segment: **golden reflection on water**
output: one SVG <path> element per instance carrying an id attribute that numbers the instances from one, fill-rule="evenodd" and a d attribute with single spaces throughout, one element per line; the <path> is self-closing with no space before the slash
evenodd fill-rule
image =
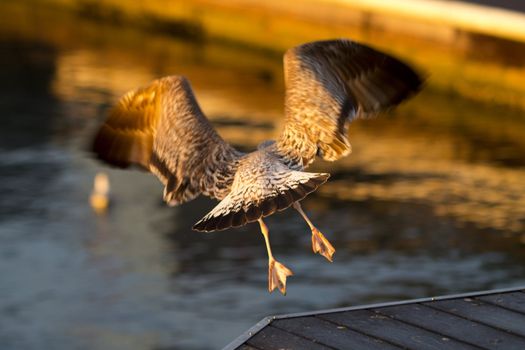
<path id="1" fill-rule="evenodd" d="M 99 50 L 95 51 L 82 49 L 63 53 L 56 58 L 56 71 L 52 86 L 53 92 L 61 99 L 68 101 L 86 101 L 102 103 L 115 103 L 124 93 L 137 87 L 142 86 L 161 76 L 173 74 L 180 74 L 188 77 L 194 89 L 201 107 L 210 118 L 244 119 L 248 118 L 260 121 L 270 121 L 280 116 L 281 101 L 284 97 L 280 93 L 282 88 L 277 89 L 272 81 L 267 81 L 274 76 L 263 68 L 258 72 L 254 66 L 249 72 L 241 66 L 234 69 L 217 66 L 218 62 L 213 53 L 199 52 L 196 60 L 188 62 L 174 55 L 171 62 L 161 67 L 155 67 L 156 62 L 141 61 L 140 57 L 127 56 L 122 64 L 123 55 L 112 50 L 108 52 Z M 187 44 L 183 49 L 197 50 Z M 108 93 L 113 100 L 108 101 Z"/>
<path id="2" fill-rule="evenodd" d="M 457 157 L 458 148 L 450 138 L 426 139 L 416 134 L 392 135 L 378 134 L 357 124 L 351 131 L 355 151 L 349 158 L 335 164 L 326 164 L 319 166 L 336 174 L 352 172 L 357 168 L 361 172 L 380 179 L 375 181 L 354 181 L 350 175 L 343 179 L 330 181 L 319 190 L 322 195 L 344 200 L 358 201 L 367 199 L 414 202 L 431 205 L 436 215 L 454 216 L 459 222 L 473 223 L 480 227 L 518 233 L 525 232 L 525 170 L 518 168 L 508 168 L 467 162 Z M 217 129 L 229 142 L 254 148 L 258 142 L 272 137 L 275 132 L 271 127 L 257 127 L 253 122 L 270 121 L 280 121 L 279 113 L 270 107 L 279 103 L 273 102 L 268 105 L 248 103 L 238 90 L 244 86 L 250 88 L 258 84 L 258 80 L 238 82 L 239 76 L 233 72 L 227 74 L 214 72 L 208 68 L 201 71 L 216 83 L 208 87 L 203 76 L 199 75 L 196 84 L 197 96 L 201 104 L 213 121 L 225 116 L 231 121 L 238 121 L 240 125 L 217 122 Z M 57 69 L 53 87 L 56 94 L 62 99 L 81 100 L 97 97 L 90 94 L 95 88 L 110 92 L 114 96 L 122 95 L 128 88 L 139 86 L 155 78 L 154 73 L 145 66 L 123 68 L 116 62 L 90 51 L 84 50 L 62 55 L 57 59 Z M 280 100 L 279 90 L 269 87 L 267 97 Z M 199 74 L 197 68 L 184 65 L 179 69 L 194 75 Z M 218 89 L 216 81 L 224 81 L 229 78 L 222 89 Z M 105 63 L 102 68 L 99 64 L 103 59 Z"/>
<path id="3" fill-rule="evenodd" d="M 56 68 L 55 77 L 52 84 L 52 89 L 54 94 L 61 99 L 67 101 L 95 101 L 99 103 L 107 102 L 100 97 L 104 96 L 100 93 L 109 91 L 117 96 L 126 92 L 130 87 L 137 86 L 154 79 L 154 76 L 150 70 L 140 66 L 135 66 L 131 67 L 121 64 L 117 64 L 119 57 L 113 57 L 84 49 L 61 53 L 56 60 Z"/>
<path id="4" fill-rule="evenodd" d="M 351 129 L 354 152 L 349 158 L 339 163 L 320 166 L 331 172 L 344 173 L 358 169 L 363 173 L 385 179 L 377 181 L 354 181 L 351 176 L 340 180 L 332 180 L 322 187 L 320 193 L 338 199 L 356 201 L 369 199 L 395 201 L 419 202 L 431 206 L 437 215 L 451 215 L 461 222 L 474 223 L 480 227 L 518 233 L 525 232 L 525 170 L 470 163 L 457 158 L 457 150 L 452 140 L 443 136 L 438 140 L 426 140 L 416 135 L 379 135 L 372 130 L 358 126 Z M 197 68 L 184 65 L 178 69 L 194 77 L 197 97 L 212 120 L 220 119 L 225 116 L 229 121 L 238 121 L 240 125 L 217 124 L 218 130 L 227 140 L 235 144 L 253 147 L 259 142 L 274 135 L 273 129 L 266 127 L 258 127 L 252 122 L 270 121 L 279 122 L 280 117 L 274 106 L 280 102 L 279 89 L 268 88 L 267 100 L 274 99 L 268 104 L 255 103 L 238 90 L 250 89 L 259 83 L 256 79 L 240 81 L 238 75 L 233 72 L 229 75 L 205 68 L 199 73 Z M 108 92 L 115 97 L 122 95 L 126 90 L 142 85 L 156 77 L 148 66 L 123 67 L 116 61 L 87 50 L 65 53 L 58 57 L 56 75 L 52 88 L 60 99 L 80 101 L 100 97 L 96 89 Z M 226 82 L 221 90 L 217 87 L 218 81 Z M 208 87 L 205 77 L 214 82 Z"/>
<path id="5" fill-rule="evenodd" d="M 322 195 L 343 200 L 356 201 L 371 199 L 375 200 L 416 202 L 431 206 L 435 214 L 455 217 L 459 222 L 472 223 L 480 227 L 516 233 L 525 233 L 525 161 L 518 156 L 525 150 L 525 121 L 522 110 L 480 103 L 435 88 L 446 84 L 442 75 L 436 80 L 430 67 L 429 85 L 426 90 L 387 119 L 355 123 L 350 129 L 354 153 L 348 158 L 336 164 L 321 164 L 316 167 L 333 173 L 334 177 L 319 191 Z M 97 33 L 83 29 L 88 34 L 83 43 L 70 44 L 71 37 L 46 39 L 67 48 L 57 53 L 55 77 L 52 84 L 53 93 L 63 101 L 89 101 L 107 105 L 113 103 L 125 92 L 164 75 L 181 73 L 190 79 L 202 108 L 216 126 L 223 137 L 234 144 L 254 148 L 258 142 L 276 135 L 272 125 L 282 122 L 283 87 L 281 59 L 247 50 L 214 44 L 204 45 L 124 31 L 123 40 L 117 35 L 105 35 L 97 40 Z M 501 82 L 510 88 L 522 77 L 523 67 L 503 68 L 495 63 L 482 63 L 487 76 L 479 74 L 481 63 L 468 61 L 465 57 L 457 57 L 454 63 L 449 52 L 441 54 L 445 58 L 435 69 L 439 72 L 446 71 L 450 84 L 471 89 L 472 81 L 480 81 L 480 88 L 464 94 L 471 97 L 475 94 L 486 95 L 488 100 L 499 87 L 490 85 L 494 75 L 501 73 Z M 497 152 L 504 153 L 509 151 L 518 167 L 510 168 L 491 160 Z M 413 51 L 424 57 L 433 54 L 419 47 Z M 490 154 L 471 160 L 469 153 Z M 459 69 L 464 69 L 463 79 L 454 79 Z M 512 98 L 524 97 L 516 90 L 509 94 Z M 354 178 L 356 172 L 365 174 L 364 179 Z M 144 46 L 136 46 L 137 38 Z M 29 36 L 41 36 L 33 31 Z M 92 115 L 99 120 L 102 115 Z"/>
<path id="6" fill-rule="evenodd" d="M 525 233 L 525 170 L 497 167 L 484 164 L 472 164 L 450 156 L 455 150 L 449 140 L 426 140 L 415 137 L 394 138 L 383 137 L 379 140 L 366 134 L 355 132 L 354 143 L 359 145 L 350 159 L 345 160 L 338 172 L 350 171 L 356 169 L 372 178 L 377 176 L 378 180 L 361 181 L 350 178 L 329 181 L 320 191 L 323 195 L 345 200 L 356 201 L 370 199 L 389 201 L 416 202 L 431 206 L 436 215 L 446 215 L 455 217 L 459 222 L 472 223 L 482 228 L 500 230 L 504 232 Z"/>

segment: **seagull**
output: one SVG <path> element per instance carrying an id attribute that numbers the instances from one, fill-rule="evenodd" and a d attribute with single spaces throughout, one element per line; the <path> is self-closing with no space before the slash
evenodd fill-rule
<path id="1" fill-rule="evenodd" d="M 207 232 L 242 226 L 257 221 L 265 241 L 268 257 L 268 289 L 271 293 L 276 287 L 285 296 L 287 278 L 293 272 L 273 257 L 269 237 L 269 229 L 262 219 L 276 212 L 292 207 L 304 218 L 311 231 L 312 250 L 332 262 L 335 248 L 314 225 L 302 209 L 300 201 L 328 180 L 329 174 L 303 171 L 317 158 L 332 162 L 350 154 L 351 148 L 347 133 L 352 120 L 373 116 L 397 105 L 420 90 L 424 80 L 410 66 L 395 58 L 365 45 L 347 39 L 338 39 L 306 43 L 289 49 L 284 55 L 285 107 L 285 123 L 275 140 L 264 141 L 251 153 L 240 152 L 222 139 L 201 110 L 188 80 L 180 75 L 167 76 L 156 80 L 145 86 L 129 92 L 121 98 L 95 136 L 92 149 L 99 159 L 111 165 L 123 168 L 137 166 L 156 175 L 164 186 L 163 198 L 171 207 L 187 202 L 202 194 L 220 201 L 214 208 L 193 226 L 194 230 Z"/>

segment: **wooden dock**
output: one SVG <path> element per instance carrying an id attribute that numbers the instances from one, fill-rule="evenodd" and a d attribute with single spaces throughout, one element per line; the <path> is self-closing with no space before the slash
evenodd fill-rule
<path id="1" fill-rule="evenodd" d="M 525 286 L 514 288 L 439 297 L 352 307 L 305 313 L 269 317 L 265 318 L 223 349 L 227 350 L 243 350 L 298 349 L 302 350 L 353 349 L 518 349 L 525 349 Z"/>

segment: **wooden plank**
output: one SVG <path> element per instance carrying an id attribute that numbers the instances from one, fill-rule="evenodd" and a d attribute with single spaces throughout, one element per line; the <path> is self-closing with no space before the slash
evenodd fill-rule
<path id="1" fill-rule="evenodd" d="M 316 343 L 274 327 L 270 325 L 266 327 L 256 334 L 250 339 L 248 340 L 247 344 L 262 350 L 273 350 L 277 349 L 282 350 L 327 350 L 331 348 Z"/>
<path id="2" fill-rule="evenodd" d="M 261 350 L 259 349 L 245 344 L 241 346 L 237 349 L 240 350 Z"/>
<path id="3" fill-rule="evenodd" d="M 425 303 L 425 305 L 435 308 L 490 326 L 508 331 L 521 336 L 525 336 L 525 315 L 515 312 L 490 304 L 484 303 L 479 300 L 470 298 L 447 300 Z"/>
<path id="4" fill-rule="evenodd" d="M 316 317 L 311 316 L 309 317 L 303 317 L 277 320 L 272 323 L 273 326 L 294 334 L 310 339 L 318 343 L 339 349 L 392 349 L 399 349 L 399 347 L 386 343 L 378 339 L 367 336 L 349 329 L 345 326 L 341 326 Z"/>
<path id="5" fill-rule="evenodd" d="M 402 347 L 412 349 L 461 349 L 478 348 L 503 349 L 525 349 L 525 289 L 524 286 L 497 290 L 393 302 L 287 315 L 268 317 L 262 320 L 228 345 L 225 349 L 257 350 L 278 349 L 356 349 L 391 348 Z"/>
<path id="6" fill-rule="evenodd" d="M 476 298 L 488 303 L 489 303 L 511 310 L 523 313 L 525 313 L 525 293 L 518 291 L 518 292 L 498 294 L 483 296 Z"/>
<path id="7" fill-rule="evenodd" d="M 415 325 L 440 334 L 446 337 L 450 337 L 477 346 L 493 349 L 525 349 L 525 339 L 503 331 L 444 312 L 419 304 L 412 304 L 376 309 L 374 311 L 394 318 L 410 324 Z"/>
<path id="8" fill-rule="evenodd" d="M 230 343 L 223 348 L 223 350 L 237 350 L 240 346 L 245 344 L 253 335 L 257 333 L 271 323 L 274 318 L 272 317 L 266 317 L 261 320 L 251 327 L 245 332 L 235 339 Z"/>
<path id="9" fill-rule="evenodd" d="M 437 334 L 405 323 L 391 318 L 387 316 L 378 314 L 368 310 L 355 310 L 357 311 L 319 315 L 318 317 L 346 326 L 351 329 L 384 340 L 402 347 L 413 349 L 423 350 L 428 349 L 432 350 L 443 349 L 476 349 L 476 347 Z"/>
<path id="10" fill-rule="evenodd" d="M 259 324 L 270 319 L 272 320 L 279 319 L 308 316 L 315 316 L 321 314 L 341 312 L 368 309 L 373 309 L 382 307 L 402 305 L 427 302 L 441 300 L 446 300 L 464 298 L 472 298 L 485 295 L 496 294 L 500 294 L 510 292 L 515 292 L 521 290 L 525 290 L 525 286 L 515 287 L 497 289 L 455 294 L 442 296 L 427 297 L 421 298 L 398 301 L 393 301 L 380 303 L 359 305 L 347 307 L 328 309 L 294 313 L 284 314 L 268 317 L 259 322 Z"/>

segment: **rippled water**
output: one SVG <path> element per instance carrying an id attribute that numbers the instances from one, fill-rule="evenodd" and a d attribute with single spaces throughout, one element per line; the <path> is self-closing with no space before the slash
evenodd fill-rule
<path id="1" fill-rule="evenodd" d="M 257 224 L 207 235 L 191 231 L 191 225 L 213 207 L 214 202 L 203 198 L 173 209 L 162 204 L 160 182 L 146 173 L 113 170 L 95 162 L 86 150 L 95 129 L 112 103 L 128 90 L 165 74 L 184 73 L 192 82 L 203 109 L 226 139 L 247 149 L 273 134 L 273 125 L 281 116 L 282 91 L 281 58 L 213 43 L 198 44 L 70 19 L 53 20 L 33 14 L 25 27 L 0 27 L 0 102 L 3 115 L 0 136 L 0 338 L 1 349 L 158 349 L 163 348 L 219 349 L 266 315 L 519 285 L 525 283 L 525 176 L 524 141 L 525 119 L 521 110 L 468 99 L 430 87 L 391 116 L 357 123 L 350 129 L 354 154 L 340 163 L 317 165 L 333 173 L 331 181 L 304 201 L 305 209 L 338 250 L 332 265 L 311 253 L 309 230 L 298 214 L 290 210 L 268 218 L 273 248 L 277 258 L 294 270 L 286 297 L 266 292 L 266 252 Z M 96 215 L 87 204 L 94 173 L 103 170 L 110 175 L 113 203 L 107 215 Z M 46 32 L 38 29 L 46 22 Z"/>

